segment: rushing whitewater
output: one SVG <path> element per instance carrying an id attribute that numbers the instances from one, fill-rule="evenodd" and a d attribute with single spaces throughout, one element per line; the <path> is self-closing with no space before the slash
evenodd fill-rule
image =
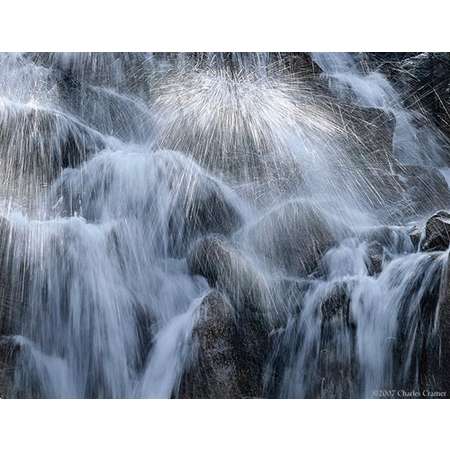
<path id="1" fill-rule="evenodd" d="M 132 398 L 261 397 L 316 398 L 380 397 L 389 390 L 439 390 L 443 354 L 441 316 L 445 310 L 448 252 L 445 247 L 426 250 L 424 224 L 431 214 L 450 207 L 450 193 L 443 175 L 448 164 L 445 139 L 421 113 L 404 108 L 400 94 L 381 72 L 368 70 L 358 56 L 349 54 L 316 54 L 293 58 L 270 54 L 9 54 L 0 56 L 0 207 L 1 269 L 0 328 L 5 363 L 0 364 L 0 393 L 11 398 Z"/>

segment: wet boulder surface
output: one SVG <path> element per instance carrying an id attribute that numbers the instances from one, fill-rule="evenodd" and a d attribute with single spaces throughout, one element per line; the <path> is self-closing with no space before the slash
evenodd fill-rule
<path id="1" fill-rule="evenodd" d="M 439 211 L 427 220 L 425 227 L 423 240 L 420 242 L 421 250 L 426 251 L 443 251 L 447 250 L 450 244 L 450 213 L 447 211 Z"/>

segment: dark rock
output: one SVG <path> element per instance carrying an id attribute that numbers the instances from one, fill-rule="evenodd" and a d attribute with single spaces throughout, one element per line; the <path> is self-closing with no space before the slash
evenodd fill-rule
<path id="1" fill-rule="evenodd" d="M 393 115 L 380 109 L 372 108 L 364 108 L 353 105 L 347 105 L 342 110 L 340 117 L 342 121 L 339 125 L 344 131 L 344 146 L 349 149 L 352 160 L 359 168 L 370 175 L 375 175 L 382 169 L 389 170 L 395 165 L 396 161 L 393 152 L 393 138 L 395 126 L 395 120 Z"/>
<path id="2" fill-rule="evenodd" d="M 204 177 L 197 182 L 182 198 L 183 208 L 185 214 L 183 236 L 183 242 L 188 244 L 198 237 L 209 234 L 216 234 L 228 236 L 239 228 L 242 223 L 242 218 L 239 212 L 235 207 L 226 197 L 216 182 L 208 177 Z M 171 220 L 171 226 L 175 227 L 176 223 Z"/>
<path id="3" fill-rule="evenodd" d="M 12 387 L 14 382 L 15 362 L 21 349 L 21 345 L 17 340 L 8 337 L 0 336 L 0 399 L 12 397 Z"/>
<path id="4" fill-rule="evenodd" d="M 88 84 L 62 78 L 58 83 L 60 99 L 66 111 L 79 118 L 86 124 L 104 134 L 117 137 L 125 141 L 144 142 L 149 139 L 153 126 L 149 111 L 145 104 L 138 99 L 115 93 L 111 90 L 100 87 L 94 87 Z"/>
<path id="5" fill-rule="evenodd" d="M 439 341 L 439 346 L 437 350 L 433 355 L 429 364 L 431 367 L 431 374 L 427 374 L 434 382 L 434 387 L 439 391 L 445 393 L 444 398 L 450 398 L 450 282 L 449 263 L 448 258 L 444 265 L 439 296 L 439 301 L 437 313 L 437 321 Z"/>
<path id="6" fill-rule="evenodd" d="M 262 373 L 267 351 L 267 338 L 258 334 L 251 322 L 239 316 L 232 307 L 227 297 L 217 291 L 212 291 L 204 298 L 200 308 L 198 321 L 193 332 L 193 340 L 196 351 L 196 356 L 190 367 L 183 377 L 179 394 L 180 398 L 256 398 L 262 396 Z"/>
<path id="7" fill-rule="evenodd" d="M 268 288 L 263 278 L 258 271 L 254 270 L 251 263 L 240 251 L 233 247 L 218 236 L 211 236 L 202 239 L 195 243 L 188 255 L 187 260 L 188 267 L 192 275 L 200 275 L 206 278 L 210 286 L 218 289 L 226 294 L 238 309 L 245 308 L 249 308 L 253 310 L 261 309 L 268 294 Z"/>
<path id="8" fill-rule="evenodd" d="M 233 338 L 233 346 L 240 356 L 236 363 L 241 392 L 244 397 L 257 397 L 261 395 L 262 389 L 262 373 L 268 349 L 268 334 L 271 328 L 271 319 L 269 315 L 271 304 L 270 292 L 264 279 L 252 266 L 250 261 L 243 256 L 240 252 L 215 235 L 198 241 L 191 250 L 188 256 L 187 261 L 190 272 L 194 275 L 200 275 L 206 278 L 210 286 L 221 291 L 229 298 L 234 311 L 237 330 Z"/>
<path id="9" fill-rule="evenodd" d="M 13 195 L 35 193 L 36 184 L 43 186 L 51 182 L 64 168 L 77 166 L 95 152 L 104 148 L 105 144 L 99 134 L 66 115 L 56 111 L 12 104 L 2 110 L 0 117 L 0 141 L 2 145 L 1 159 L 8 172 L 5 176 L 6 188 L 12 189 Z"/>
<path id="10" fill-rule="evenodd" d="M 22 232 L 14 228 L 7 219 L 0 217 L 0 336 L 15 334 L 20 328 L 22 315 L 25 307 L 30 275 L 30 263 L 26 253 L 27 241 L 28 237 Z"/>
<path id="11" fill-rule="evenodd" d="M 437 209 L 449 207 L 450 203 L 450 193 L 447 182 L 441 173 L 437 169 L 430 167 L 408 165 L 404 165 L 398 168 L 398 173 L 403 183 L 408 204 L 404 208 L 407 213 L 423 214 Z"/>
<path id="12" fill-rule="evenodd" d="M 240 398 L 244 396 L 239 378 L 239 372 L 242 368 L 238 355 L 239 349 L 235 348 L 237 332 L 237 327 L 233 310 L 226 297 L 218 291 L 212 291 L 204 298 L 200 308 L 198 321 L 193 331 L 193 341 L 196 354 L 190 368 L 182 379 L 179 397 L 184 398 L 211 398 L 215 399 Z M 242 343 L 243 348 L 246 343 Z"/>
<path id="13" fill-rule="evenodd" d="M 450 246 L 450 213 L 444 211 L 440 211 L 427 220 L 425 227 L 425 236 L 420 246 L 422 251 L 444 251 Z"/>
<path id="14" fill-rule="evenodd" d="M 411 104 L 415 99 L 419 99 L 421 106 L 437 118 L 437 115 L 441 113 L 442 103 L 442 99 L 446 99 L 449 94 L 448 89 L 450 85 L 450 53 L 438 53 L 428 52 L 419 54 L 402 61 L 399 67 L 399 72 L 405 92 L 405 100 Z M 411 94 L 408 98 L 408 94 Z"/>
<path id="15" fill-rule="evenodd" d="M 414 250 L 418 250 L 422 234 L 422 231 L 417 227 L 415 226 L 410 230 L 409 235 L 410 239 L 413 246 Z"/>
<path id="16" fill-rule="evenodd" d="M 336 282 L 329 290 L 326 295 L 322 300 L 320 308 L 323 321 L 326 322 L 333 320 L 337 316 L 341 317 L 346 323 L 350 323 L 350 297 L 347 282 Z"/>
<path id="17" fill-rule="evenodd" d="M 368 253 L 369 259 L 368 270 L 368 274 L 372 276 L 376 275 L 381 273 L 384 259 L 384 251 L 383 247 L 380 243 L 376 242 L 371 242 L 368 246 Z"/>
<path id="18" fill-rule="evenodd" d="M 319 207 L 308 201 L 291 201 L 273 210 L 264 216 L 253 226 L 246 230 L 243 235 L 246 245 L 250 250 L 263 257 L 269 265 L 273 265 L 280 268 L 290 275 L 299 276 L 309 275 L 318 269 L 321 258 L 327 250 L 336 244 L 338 238 L 349 234 L 348 228 L 342 223 L 324 213 Z"/>

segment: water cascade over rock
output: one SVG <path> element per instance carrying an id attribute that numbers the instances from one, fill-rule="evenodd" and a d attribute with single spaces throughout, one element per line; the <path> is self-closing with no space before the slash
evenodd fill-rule
<path id="1" fill-rule="evenodd" d="M 450 312 L 448 274 L 450 234 L 449 147 L 441 109 L 417 108 L 406 99 L 422 80 L 427 83 L 425 56 L 357 54 L 157 54 L 109 53 L 59 54 L 26 53 L 0 55 L 0 346 L 0 398 L 347 398 L 396 396 L 450 397 Z M 450 82 L 440 70 L 438 84 Z M 439 65 L 446 64 L 445 55 L 439 55 Z"/>

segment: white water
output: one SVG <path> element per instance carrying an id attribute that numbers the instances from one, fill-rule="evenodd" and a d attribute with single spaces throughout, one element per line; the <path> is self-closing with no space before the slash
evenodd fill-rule
<path id="1" fill-rule="evenodd" d="M 146 55 L 58 55 L 51 57 L 5 56 L 0 67 L 1 127 L 13 135 L 2 155 L 4 215 L 26 237 L 11 239 L 9 251 L 14 255 L 13 272 L 20 273 L 24 259 L 29 267 L 26 317 L 16 339 L 21 344 L 13 395 L 48 397 L 170 397 L 176 394 L 183 372 L 192 357 L 190 346 L 199 306 L 210 288 L 204 278 L 190 275 L 184 258 L 192 242 L 210 233 L 226 234 L 243 251 L 272 293 L 269 304 L 259 305 L 276 329 L 267 331 L 273 338 L 265 370 L 265 394 L 286 397 L 373 397 L 380 388 L 418 384 L 417 342 L 436 331 L 424 325 L 421 311 L 438 284 L 447 254 L 416 254 L 403 224 L 389 227 L 380 274 L 371 275 L 368 233 L 384 226 L 392 205 L 374 206 L 373 195 L 378 189 L 348 152 L 346 133 L 335 114 L 315 98 L 307 82 L 270 67 L 268 55 L 238 56 L 231 60 L 210 54 L 203 64 L 192 64 L 187 57 L 171 59 Z M 405 110 L 392 86 L 379 74 L 360 74 L 351 55 L 314 55 L 338 96 L 361 106 L 378 108 L 395 116 L 394 150 L 400 162 L 441 166 L 440 146 L 431 129 L 419 135 L 410 112 Z M 261 257 L 267 249 L 277 254 L 280 237 L 296 245 L 295 234 L 258 234 L 253 227 L 281 207 L 299 201 L 311 207 L 314 215 L 325 217 L 337 241 L 323 257 L 323 273 L 314 278 L 289 272 L 270 258 Z M 322 305 L 336 286 L 343 287 L 349 304 L 324 321 Z M 306 289 L 287 299 L 285 290 L 277 287 L 280 281 L 308 284 Z M 59 149 L 73 146 L 83 149 L 81 161 L 66 162 Z M 405 338 L 400 359 L 394 355 L 394 344 Z M 15 114 L 24 110 L 37 114 L 37 119 Z M 29 165 L 30 157 L 41 154 L 35 165 Z M 289 224 L 290 218 L 280 215 L 281 225 Z M 270 223 L 269 232 L 280 224 Z M 273 382 L 276 372 L 282 382 Z M 43 111 L 52 116 L 40 118 Z"/>

